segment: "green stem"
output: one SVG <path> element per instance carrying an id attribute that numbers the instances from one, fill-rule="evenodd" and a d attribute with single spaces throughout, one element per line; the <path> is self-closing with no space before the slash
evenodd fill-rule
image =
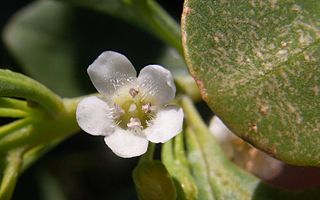
<path id="1" fill-rule="evenodd" d="M 183 108 L 187 123 L 189 125 L 196 130 L 194 131 L 197 132 L 201 132 L 201 133 L 209 131 L 208 130 L 206 124 L 204 123 L 202 119 L 190 98 L 186 96 L 182 96 L 181 99 L 181 104 Z M 217 144 L 218 146 L 218 141 Z"/>
<path id="2" fill-rule="evenodd" d="M 171 171 L 172 167 L 170 166 L 174 166 L 175 162 L 174 164 L 173 147 L 173 139 L 170 140 L 162 145 L 161 158 L 162 161 L 169 171 L 171 173 L 170 169 Z"/>
<path id="3" fill-rule="evenodd" d="M 186 142 L 188 149 L 188 155 L 190 167 L 193 175 L 193 177 L 198 189 L 198 199 L 216 200 L 214 199 L 216 199 L 213 194 L 214 194 L 210 184 L 210 179 L 209 181 L 207 166 L 202 151 L 200 151 L 201 148 L 196 136 L 196 133 L 189 127 L 187 127 L 185 132 L 186 134 Z"/>
<path id="4" fill-rule="evenodd" d="M 174 155 L 177 160 L 179 160 L 179 164 L 180 162 L 182 166 L 183 164 L 183 167 L 188 168 L 188 161 L 186 157 L 184 146 L 184 136 L 185 132 L 183 132 L 179 134 L 174 138 Z"/>
<path id="5" fill-rule="evenodd" d="M 28 126 L 22 128 L 4 137 L 0 141 L 0 151 L 4 152 L 17 147 L 27 145 L 29 149 L 42 144 L 49 144 L 53 141 L 61 139 L 65 139 L 73 134 L 77 131 L 80 130 L 76 121 L 76 110 L 80 98 L 74 99 L 63 99 L 63 108 L 61 112 L 57 118 L 52 118 L 49 116 L 44 115 L 42 118 L 36 119 L 30 119 Z"/>
<path id="6" fill-rule="evenodd" d="M 27 116 L 27 112 L 20 110 L 9 108 L 0 108 L 0 117 L 18 118 L 24 117 Z"/>
<path id="7" fill-rule="evenodd" d="M 154 153 L 156 144 L 154 143 L 149 142 L 148 148 L 146 153 L 140 158 L 139 163 L 140 164 L 144 162 L 149 162 L 153 160 Z"/>
<path id="8" fill-rule="evenodd" d="M 0 191 L 0 199 L 3 200 L 10 200 L 14 190 L 17 179 L 19 175 L 19 173 L 22 163 L 22 157 L 24 150 L 25 149 L 17 149 L 9 152 L 8 153 L 6 163 L 7 161 L 3 174 L 4 174 L 1 182 Z"/>
<path id="9" fill-rule="evenodd" d="M 175 182 L 178 198 L 179 199 L 191 200 L 198 199 L 198 190 L 194 180 L 198 177 L 192 177 L 191 167 L 190 163 L 187 158 L 186 151 L 184 148 L 184 144 L 185 130 L 179 134 L 171 140 L 162 145 L 162 161 L 166 167 Z M 202 198 L 206 199 L 210 200 L 210 198 Z"/>
<path id="10" fill-rule="evenodd" d="M 0 97 L 0 107 L 3 108 L 8 108 L 22 110 L 26 112 L 30 112 L 31 110 L 29 106 L 28 106 L 26 101 L 22 100 L 15 99 L 6 97 Z"/>
<path id="11" fill-rule="evenodd" d="M 0 139 L 1 139 L 9 134 L 10 134 L 19 130 L 20 129 L 24 129 L 30 122 L 30 120 L 25 118 L 23 118 L 2 126 L 0 126 Z"/>
<path id="12" fill-rule="evenodd" d="M 38 82 L 22 74 L 14 72 L 7 70 L 0 69 L 0 96 L 3 97 L 5 96 L 23 98 L 30 102 L 35 102 L 35 105 L 40 105 L 48 113 L 52 116 L 56 117 L 63 107 L 63 103 L 60 97 L 44 86 Z"/>
<path id="13" fill-rule="evenodd" d="M 257 184 L 259 184 L 259 180 L 250 174 L 241 169 L 233 164 L 225 155 L 218 142 L 210 132 L 197 111 L 192 101 L 187 97 L 183 97 L 181 102 L 183 107 L 187 122 L 190 128 L 189 133 L 193 133 L 195 142 L 197 141 L 199 150 L 202 155 L 207 173 L 207 174 L 211 175 L 208 178 L 211 188 L 214 193 L 214 196 L 218 199 L 222 198 L 233 199 L 249 199 L 250 195 L 252 195 L 252 191 Z M 230 194 L 225 192 L 227 190 L 233 191 Z M 231 198 L 229 197 L 234 196 Z"/>
<path id="14" fill-rule="evenodd" d="M 183 52 L 181 36 L 180 27 L 178 23 L 156 2 L 153 0 L 139 0 L 139 3 L 141 7 L 140 10 L 143 15 L 144 15 L 153 31 L 159 38 L 173 47 L 179 52 L 181 56 L 183 56 Z"/>

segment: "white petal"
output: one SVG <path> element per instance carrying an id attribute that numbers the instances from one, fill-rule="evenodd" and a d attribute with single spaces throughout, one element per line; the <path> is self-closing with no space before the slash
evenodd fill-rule
<path id="1" fill-rule="evenodd" d="M 222 142 L 230 142 L 230 141 L 238 138 L 237 136 L 233 134 L 217 116 L 214 116 L 210 122 L 209 128 L 210 132 L 216 136 L 218 141 L 221 143 Z"/>
<path id="2" fill-rule="evenodd" d="M 114 126 L 112 118 L 112 112 L 110 108 L 106 102 L 99 98 L 95 96 L 91 96 L 83 99 L 78 105 L 76 113 L 76 118 L 79 125 L 84 131 L 92 135 L 108 135 L 114 131 Z"/>
<path id="3" fill-rule="evenodd" d="M 176 89 L 173 78 L 171 72 L 159 65 L 148 65 L 142 69 L 138 77 L 138 82 L 140 86 L 144 89 L 147 94 L 157 100 L 159 104 L 163 104 L 167 103 L 173 99 L 175 97 Z"/>
<path id="4" fill-rule="evenodd" d="M 110 136 L 106 136 L 104 140 L 108 147 L 117 155 L 124 158 L 127 158 L 139 156 L 143 154 L 147 151 L 148 143 L 147 139 L 144 137 L 137 136 L 132 133 L 132 132 L 121 129 L 116 129 L 116 130 L 113 135 L 112 133 Z"/>
<path id="5" fill-rule="evenodd" d="M 148 140 L 154 143 L 163 143 L 169 140 L 175 136 L 182 131 L 183 120 L 184 114 L 182 109 L 178 107 L 174 106 L 168 106 L 158 112 L 153 122 L 152 121 L 152 125 L 144 130 Z"/>
<path id="6" fill-rule="evenodd" d="M 136 71 L 130 61 L 123 55 L 119 53 L 111 51 L 105 51 L 88 67 L 87 71 L 92 82 L 96 89 L 102 94 L 108 96 L 113 94 L 116 89 L 126 84 L 132 80 L 136 78 Z"/>

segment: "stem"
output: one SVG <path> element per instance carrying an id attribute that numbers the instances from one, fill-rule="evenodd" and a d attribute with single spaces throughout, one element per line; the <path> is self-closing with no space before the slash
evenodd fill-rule
<path id="1" fill-rule="evenodd" d="M 23 118 L 2 126 L 0 126 L 0 139 L 1 139 L 9 134 L 10 134 L 21 129 L 25 128 L 30 122 L 30 120 L 25 118 Z"/>
<path id="2" fill-rule="evenodd" d="M 0 108 L 0 117 L 18 118 L 24 117 L 27 116 L 27 112 L 21 110 L 9 108 Z"/>
<path id="3" fill-rule="evenodd" d="M 189 163 L 193 176 L 194 181 L 198 187 L 198 198 L 201 199 L 213 200 L 215 199 L 213 191 L 211 187 L 210 182 L 208 175 L 208 171 L 205 159 L 201 150 L 201 146 L 198 141 L 197 138 L 196 133 L 189 127 L 187 127 L 185 132 L 186 134 L 186 142 L 188 149 Z M 192 157 L 192 159 L 189 158 Z"/>
<path id="4" fill-rule="evenodd" d="M 144 162 L 149 162 L 153 160 L 153 157 L 155 149 L 156 144 L 155 143 L 151 143 L 151 141 L 148 146 L 147 152 L 140 158 L 139 163 L 140 164 Z"/>
<path id="5" fill-rule="evenodd" d="M 32 148 L 39 145 L 45 144 L 49 144 L 56 140 L 62 140 L 70 136 L 76 132 L 76 131 L 80 130 L 76 121 L 76 110 L 80 97 L 75 99 L 63 99 L 63 108 L 61 112 L 58 117 L 54 118 L 45 115 L 39 119 L 33 119 L 28 118 L 30 123 L 26 126 L 21 128 L 10 134 L 4 137 L 0 141 L 0 151 L 4 152 L 21 146 L 28 146 L 28 148 Z"/>
<path id="6" fill-rule="evenodd" d="M 175 157 L 183 167 L 188 168 L 188 160 L 187 160 L 185 151 L 184 146 L 184 136 L 185 132 L 183 132 L 179 134 L 174 138 L 174 155 Z"/>
<path id="7" fill-rule="evenodd" d="M 8 108 L 22 110 L 26 112 L 30 112 L 31 110 L 29 106 L 28 108 L 27 102 L 23 100 L 20 100 L 7 97 L 0 97 L 0 107 L 3 108 Z"/>
<path id="8" fill-rule="evenodd" d="M 182 97 L 182 107 L 183 107 L 187 122 L 190 128 L 189 137 L 193 134 L 194 138 L 192 141 L 196 141 L 198 145 L 197 149 L 199 149 L 202 155 L 207 173 L 208 175 L 209 173 L 208 180 L 215 197 L 219 199 L 227 198 L 229 194 L 224 191 L 228 190 L 232 191 L 234 199 L 248 199 L 252 194 L 251 192 L 256 185 L 259 184 L 259 179 L 246 172 L 233 164 L 225 155 L 219 144 L 215 138 L 210 132 L 205 124 L 194 106 L 192 101 L 187 97 Z"/>
<path id="9" fill-rule="evenodd" d="M 173 47 L 179 52 L 182 57 L 183 55 L 183 51 L 181 37 L 180 27 L 178 23 L 156 2 L 153 0 L 140 0 L 139 3 L 141 7 L 140 9 L 142 14 L 144 15 L 153 31 L 159 38 L 167 43 Z"/>
<path id="10" fill-rule="evenodd" d="M 181 104 L 183 108 L 185 115 L 188 126 L 189 124 L 193 129 L 194 127 L 195 132 L 201 132 L 199 133 L 207 132 L 208 130 L 206 125 L 203 121 L 197 110 L 194 105 L 192 101 L 189 97 L 185 96 L 182 96 L 181 100 Z M 218 143 L 217 144 L 218 146 Z"/>
<path id="11" fill-rule="evenodd" d="M 178 199 L 182 199 L 191 200 L 197 199 L 198 194 L 198 190 L 194 180 L 198 178 L 192 176 L 192 169 L 191 162 L 189 162 L 187 158 L 186 151 L 184 148 L 184 139 L 186 132 L 184 130 L 173 139 L 163 144 L 162 149 L 162 161 L 171 175 L 175 181 L 176 188 L 178 196 Z M 209 198 L 202 198 L 205 199 L 212 200 Z"/>
<path id="12" fill-rule="evenodd" d="M 173 139 L 170 140 L 162 145 L 161 155 L 161 159 L 162 161 L 169 171 L 170 173 L 173 171 L 170 171 L 175 164 L 174 162 L 173 147 Z"/>
<path id="13" fill-rule="evenodd" d="M 10 71 L 11 70 L 6 70 L 0 69 L 0 96 L 3 97 L 5 96 L 23 98 L 30 102 L 34 102 L 38 104 L 54 117 L 58 117 L 56 116 L 63 107 L 63 103 L 60 97 L 40 83 L 22 74 Z"/>
<path id="14" fill-rule="evenodd" d="M 10 200 L 14 190 L 17 179 L 19 175 L 19 173 L 22 163 L 22 157 L 24 150 L 25 149 L 16 149 L 18 150 L 13 150 L 8 153 L 7 158 L 7 164 L 5 167 L 4 171 L 4 175 L 1 182 L 0 191 L 0 199 L 5 200 Z"/>

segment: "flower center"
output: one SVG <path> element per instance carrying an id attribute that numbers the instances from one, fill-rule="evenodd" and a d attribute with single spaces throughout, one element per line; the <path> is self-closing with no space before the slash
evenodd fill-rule
<path id="1" fill-rule="evenodd" d="M 150 98 L 137 88 L 131 87 L 133 88 L 126 88 L 123 90 L 119 91 L 113 100 L 114 104 L 114 108 L 113 117 L 116 124 L 120 127 L 124 129 L 130 129 L 138 132 L 148 127 L 151 121 L 154 117 L 157 110 L 157 108 L 154 104 L 151 98 Z"/>

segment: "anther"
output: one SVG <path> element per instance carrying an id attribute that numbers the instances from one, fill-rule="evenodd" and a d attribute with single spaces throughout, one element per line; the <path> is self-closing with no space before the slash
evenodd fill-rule
<path id="1" fill-rule="evenodd" d="M 114 108 L 113 117 L 115 118 L 119 118 L 124 114 L 125 114 L 124 110 L 117 104 L 114 104 Z"/>
<path id="2" fill-rule="evenodd" d="M 141 129 L 144 127 L 142 127 L 140 119 L 136 118 L 132 118 L 134 117 L 130 118 L 130 121 L 127 125 L 128 128 L 136 129 L 139 128 L 137 129 Z"/>
<path id="3" fill-rule="evenodd" d="M 149 113 L 154 110 L 154 107 L 150 104 L 152 103 L 148 103 L 143 105 L 142 104 L 142 109 L 145 113 Z"/>
<path id="4" fill-rule="evenodd" d="M 134 88 L 130 88 L 129 93 L 130 94 L 132 98 L 134 98 L 138 95 L 139 91 Z"/>

